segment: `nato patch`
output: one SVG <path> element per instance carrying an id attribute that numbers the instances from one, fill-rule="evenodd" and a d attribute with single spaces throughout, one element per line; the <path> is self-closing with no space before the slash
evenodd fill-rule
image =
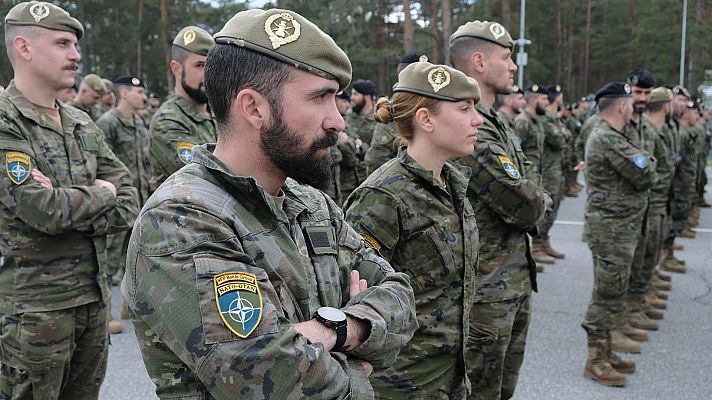
<path id="1" fill-rule="evenodd" d="M 263 307 L 263 301 L 255 274 L 239 272 L 227 272 L 213 276 L 217 307 L 221 318 L 229 330 L 242 338 L 248 337 L 257 327 L 261 319 Z"/>
<path id="2" fill-rule="evenodd" d="M 498 156 L 498 158 L 502 166 L 502 167 L 507 174 L 509 176 L 514 179 L 519 179 L 521 175 L 517 169 L 513 164 L 510 159 L 506 156 Z"/>
<path id="3" fill-rule="evenodd" d="M 23 183 L 29 178 L 31 170 L 31 158 L 27 153 L 11 151 L 5 154 L 6 160 L 6 172 L 12 182 L 17 185 L 21 185 Z"/>
<path id="4" fill-rule="evenodd" d="M 636 155 L 633 159 L 634 164 L 638 167 L 638 168 L 643 169 L 647 166 L 647 157 L 641 154 L 640 155 Z"/>
<path id="5" fill-rule="evenodd" d="M 176 150 L 178 157 L 183 163 L 187 165 L 187 164 L 191 163 L 192 159 L 192 149 L 195 145 L 189 142 L 178 142 L 176 145 Z"/>

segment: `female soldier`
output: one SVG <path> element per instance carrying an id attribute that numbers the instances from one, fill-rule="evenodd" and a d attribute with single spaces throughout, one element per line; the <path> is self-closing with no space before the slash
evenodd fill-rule
<path id="1" fill-rule="evenodd" d="M 395 270 L 409 274 L 415 295 L 419 329 L 391 368 L 374 373 L 371 379 L 377 398 L 396 399 L 461 399 L 467 396 L 469 386 L 464 363 L 465 343 L 468 333 L 470 307 L 473 301 L 475 268 L 477 264 L 478 234 L 474 213 L 466 196 L 470 172 L 452 164 L 447 160 L 472 154 L 477 136 L 477 127 L 484 122 L 475 109 L 480 94 L 477 82 L 452 68 L 423 61 L 410 65 L 401 72 L 391 100 L 382 97 L 376 104 L 376 120 L 384 124 L 395 120 L 400 138 L 408 145 L 400 150 L 398 156 L 377 169 L 348 199 L 345 207 L 347 220 L 362 236 L 367 244 L 379 251 L 391 264 Z"/>

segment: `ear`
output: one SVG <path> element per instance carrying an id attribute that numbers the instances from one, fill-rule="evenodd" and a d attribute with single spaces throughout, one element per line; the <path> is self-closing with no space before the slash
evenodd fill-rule
<path id="1" fill-rule="evenodd" d="M 238 115 L 254 128 L 255 130 L 259 130 L 268 122 L 271 117 L 271 112 L 267 98 L 258 92 L 252 89 L 244 89 L 238 93 L 232 103 L 230 114 L 232 120 L 232 115 Z"/>
<path id="2" fill-rule="evenodd" d="M 434 129 L 434 124 L 431 113 L 428 109 L 424 108 L 419 108 L 415 113 L 414 118 L 415 122 L 420 128 L 426 132 L 431 133 Z"/>
<path id="3" fill-rule="evenodd" d="M 470 68 L 480 74 L 484 73 L 485 65 L 484 67 L 485 61 L 485 55 L 480 52 L 476 51 L 471 54 L 469 58 L 470 64 Z"/>
<path id="4" fill-rule="evenodd" d="M 12 41 L 15 52 L 23 59 L 27 61 L 31 60 L 32 57 L 30 49 L 31 45 L 27 39 L 21 36 L 16 36 Z"/>
<path id="5" fill-rule="evenodd" d="M 171 60 L 169 65 L 172 73 L 175 77 L 179 77 L 182 73 L 183 67 L 179 62 L 175 60 Z"/>

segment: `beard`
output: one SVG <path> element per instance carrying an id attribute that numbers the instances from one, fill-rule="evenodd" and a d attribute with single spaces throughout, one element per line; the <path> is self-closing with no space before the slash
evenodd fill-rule
<path id="1" fill-rule="evenodd" d="M 647 108 L 647 102 L 638 101 L 633 104 L 634 112 L 638 114 L 641 114 L 645 112 Z"/>
<path id="2" fill-rule="evenodd" d="M 324 135 L 315 140 L 308 148 L 304 149 L 304 142 L 299 132 L 286 126 L 281 114 L 281 109 L 278 113 L 272 112 L 273 117 L 271 123 L 261 128 L 260 148 L 277 167 L 287 176 L 302 184 L 308 185 L 324 191 L 329 185 L 331 178 L 331 166 L 333 162 L 331 152 L 327 152 L 324 156 L 318 155 L 317 152 L 335 145 L 338 139 L 338 132 L 332 129 L 325 131 Z"/>
<path id="3" fill-rule="evenodd" d="M 352 106 L 352 112 L 354 112 L 356 114 L 360 114 L 360 113 L 363 109 L 364 108 L 366 103 L 365 98 L 358 103 Z"/>
<path id="4" fill-rule="evenodd" d="M 204 88 L 204 83 L 202 82 L 199 83 L 197 88 L 189 86 L 185 80 L 185 75 L 184 70 L 181 79 L 181 85 L 186 94 L 193 99 L 196 103 L 200 104 L 204 104 L 208 103 L 208 98 Z"/>
<path id="5" fill-rule="evenodd" d="M 546 115 L 546 109 L 538 104 L 535 107 L 536 114 L 540 116 Z"/>

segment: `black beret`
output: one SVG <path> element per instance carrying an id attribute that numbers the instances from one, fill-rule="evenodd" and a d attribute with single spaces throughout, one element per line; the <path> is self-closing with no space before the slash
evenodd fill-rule
<path id="1" fill-rule="evenodd" d="M 377 87 L 372 81 L 368 80 L 359 79 L 354 82 L 352 86 L 353 89 L 362 94 L 367 95 L 375 96 L 377 93 Z"/>
<path id="2" fill-rule="evenodd" d="M 158 95 L 155 92 L 151 92 L 148 96 L 148 98 L 155 99 L 159 99 Z"/>
<path id="3" fill-rule="evenodd" d="M 344 90 L 337 92 L 336 97 L 337 98 L 345 100 L 350 101 L 350 96 L 348 92 Z"/>
<path id="4" fill-rule="evenodd" d="M 630 97 L 632 92 L 629 84 L 622 82 L 611 82 L 606 84 L 597 91 L 595 95 L 595 100 L 598 102 L 600 98 L 608 97 L 612 98 L 619 97 Z"/>
<path id="5" fill-rule="evenodd" d="M 410 64 L 419 61 L 422 55 L 423 54 L 417 53 L 409 53 L 407 54 L 406 54 L 400 59 L 399 64 Z"/>
<path id="6" fill-rule="evenodd" d="M 646 69 L 642 68 L 637 68 L 632 70 L 629 74 L 627 81 L 630 85 L 642 88 L 651 88 L 655 87 L 656 83 L 655 79 L 651 72 Z"/>
<path id="7" fill-rule="evenodd" d="M 548 94 L 548 91 L 546 91 L 545 87 L 541 86 L 537 84 L 533 84 L 526 88 L 527 93 L 528 92 L 540 94 Z"/>
<path id="8" fill-rule="evenodd" d="M 124 75 L 126 76 L 121 76 L 117 78 L 113 81 L 114 85 L 119 86 L 129 86 L 145 88 L 144 82 L 140 78 L 128 75 Z"/>
<path id="9" fill-rule="evenodd" d="M 524 93 L 521 88 L 517 85 L 513 85 L 512 88 L 511 94 L 522 94 Z"/>

